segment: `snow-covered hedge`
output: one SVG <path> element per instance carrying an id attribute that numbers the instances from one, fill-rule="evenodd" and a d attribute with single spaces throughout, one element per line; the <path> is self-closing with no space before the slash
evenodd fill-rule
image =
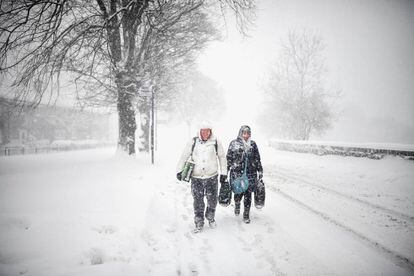
<path id="1" fill-rule="evenodd" d="M 83 149 L 100 147 L 114 144 L 107 141 L 91 140 L 54 140 L 50 145 L 51 149 L 54 150 L 70 150 Z"/>
<path id="2" fill-rule="evenodd" d="M 328 155 L 326 154 L 336 155 L 362 157 L 366 157 L 374 159 L 380 159 L 387 155 L 400 156 L 407 159 L 414 160 L 414 145 L 400 144 L 391 144 L 369 143 L 351 143 L 335 142 L 313 141 L 280 140 L 274 139 L 269 141 L 271 147 L 282 150 L 316 154 L 321 155 Z"/>
<path id="3" fill-rule="evenodd" d="M 45 152 L 65 151 L 83 149 L 111 146 L 115 144 L 109 141 L 89 140 L 56 140 L 51 143 L 47 143 L 43 142 L 39 144 L 33 143 L 22 145 L 21 144 L 17 145 L 8 144 L 0 147 L 0 155 L 6 155 L 29 154 Z"/>

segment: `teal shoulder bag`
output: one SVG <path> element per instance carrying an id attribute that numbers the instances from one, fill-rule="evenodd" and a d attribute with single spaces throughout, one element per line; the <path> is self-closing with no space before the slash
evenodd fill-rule
<path id="1" fill-rule="evenodd" d="M 236 178 L 231 182 L 232 190 L 234 194 L 239 194 L 243 193 L 248 189 L 249 185 L 249 183 L 247 175 L 247 169 L 248 157 L 246 156 L 245 164 L 243 174 L 239 177 Z"/>

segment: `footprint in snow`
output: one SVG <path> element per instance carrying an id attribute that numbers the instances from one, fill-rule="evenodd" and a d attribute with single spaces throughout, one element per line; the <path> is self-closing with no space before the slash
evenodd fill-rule
<path id="1" fill-rule="evenodd" d="M 248 252 L 252 251 L 252 249 L 250 245 L 241 237 L 238 237 L 238 239 L 241 243 L 243 247 L 241 248 L 245 251 Z"/>
<path id="2" fill-rule="evenodd" d="M 98 248 L 92 248 L 83 254 L 86 256 L 86 261 L 82 261 L 81 264 L 83 264 L 98 265 L 103 264 L 105 261 L 105 255 L 102 249 Z"/>
<path id="3" fill-rule="evenodd" d="M 241 232 L 246 232 L 245 228 L 243 227 L 244 221 L 243 223 L 240 219 L 238 222 L 237 220 L 238 227 Z"/>
<path id="4" fill-rule="evenodd" d="M 199 275 L 199 273 L 197 267 L 194 263 L 189 263 L 188 267 L 189 269 L 190 275 L 195 276 Z"/>
<path id="5" fill-rule="evenodd" d="M 11 217 L 4 220 L 4 221 L 0 226 L 9 227 L 13 227 L 17 228 L 21 230 L 29 230 L 31 226 L 31 224 L 29 220 L 24 218 Z"/>
<path id="6" fill-rule="evenodd" d="M 181 216 L 184 221 L 188 221 L 188 216 L 184 214 Z"/>
<path id="7" fill-rule="evenodd" d="M 98 232 L 97 233 L 106 235 L 110 234 L 114 234 L 117 230 L 115 226 L 111 225 L 103 225 L 98 227 L 94 227 L 93 226 L 92 231 Z"/>
<path id="8" fill-rule="evenodd" d="M 258 234 L 257 233 L 254 237 L 254 244 L 261 244 L 263 240 L 263 236 Z"/>

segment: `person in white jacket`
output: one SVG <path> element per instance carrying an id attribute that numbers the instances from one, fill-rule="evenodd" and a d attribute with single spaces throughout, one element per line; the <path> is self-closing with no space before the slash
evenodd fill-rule
<path id="1" fill-rule="evenodd" d="M 186 161 L 190 158 L 195 163 L 191 179 L 191 189 L 193 197 L 194 217 L 195 228 L 194 232 L 199 232 L 203 230 L 204 224 L 204 217 L 207 219 L 211 228 L 216 228 L 215 215 L 215 211 L 218 200 L 218 174 L 220 174 L 220 183 L 225 183 L 227 176 L 227 165 L 226 156 L 221 143 L 213 135 L 211 124 L 207 123 L 203 123 L 200 127 L 198 135 L 190 140 L 185 147 L 177 166 L 177 179 L 182 180 L 182 173 Z M 204 195 L 207 199 L 207 206 L 205 209 Z"/>

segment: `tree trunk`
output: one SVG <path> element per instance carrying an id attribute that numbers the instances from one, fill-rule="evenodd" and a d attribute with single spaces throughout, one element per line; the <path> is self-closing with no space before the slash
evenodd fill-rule
<path id="1" fill-rule="evenodd" d="M 135 42 L 135 33 L 136 29 L 132 28 L 134 21 L 138 19 L 141 15 L 135 18 L 130 19 L 129 13 L 134 13 L 135 11 L 130 11 L 122 18 L 125 20 L 132 20 L 125 27 L 125 21 L 121 27 L 117 12 L 118 12 L 117 0 L 111 0 L 108 7 L 105 2 L 101 0 L 97 0 L 100 9 L 105 20 L 108 20 L 106 27 L 108 36 L 108 42 L 111 55 L 111 60 L 115 72 L 115 82 L 117 86 L 118 93 L 117 100 L 117 107 L 119 118 L 119 129 L 118 148 L 126 152 L 130 155 L 135 154 L 135 132 L 136 128 L 135 113 L 131 100 L 131 90 L 134 90 L 133 77 L 131 77 L 133 70 L 130 70 L 130 64 L 125 65 L 121 65 L 122 56 L 122 52 L 130 51 L 124 54 L 129 56 L 133 54 L 134 49 L 128 49 L 129 45 L 122 45 L 121 38 L 121 30 L 125 30 L 126 37 L 124 39 L 132 38 L 132 41 Z M 136 8 L 134 5 L 131 9 Z"/>
<path id="2" fill-rule="evenodd" d="M 135 113 L 133 105 L 132 105 L 130 93 L 126 92 L 125 86 L 122 80 L 118 83 L 118 99 L 117 106 L 119 118 L 119 131 L 118 148 L 119 148 L 131 155 L 135 153 L 135 136 L 136 126 Z"/>

